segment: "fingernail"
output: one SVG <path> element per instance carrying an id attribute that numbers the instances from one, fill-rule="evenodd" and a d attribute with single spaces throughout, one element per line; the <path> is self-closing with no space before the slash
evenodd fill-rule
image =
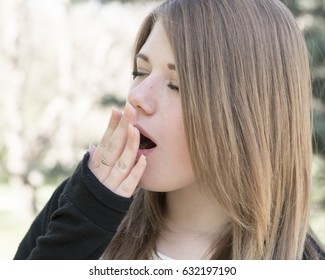
<path id="1" fill-rule="evenodd" d="M 121 110 L 118 108 L 114 106 L 112 107 L 112 111 L 117 113 L 121 113 Z"/>
<path id="2" fill-rule="evenodd" d="M 123 112 L 127 110 L 130 106 L 130 105 L 127 101 L 123 110 Z"/>
<path id="3" fill-rule="evenodd" d="M 144 167 L 146 164 L 146 157 L 142 154 L 139 159 L 140 162 L 141 160 L 141 166 L 139 167 Z"/>
<path id="4" fill-rule="evenodd" d="M 123 112 L 124 116 L 128 119 L 131 119 L 133 114 L 134 107 L 130 104 L 128 103 L 127 102 Z"/>
<path id="5" fill-rule="evenodd" d="M 88 150 L 89 152 L 95 149 L 96 149 L 96 145 L 95 145 L 91 143 L 92 144 L 89 144 Z"/>
<path id="6" fill-rule="evenodd" d="M 111 114 L 113 118 L 117 117 L 118 114 L 116 113 L 118 113 L 116 107 L 112 107 Z"/>
<path id="7" fill-rule="evenodd" d="M 89 163 L 92 159 L 94 154 L 94 152 L 96 148 L 96 146 L 92 144 L 89 144 L 88 152 L 90 156 L 89 157 Z"/>

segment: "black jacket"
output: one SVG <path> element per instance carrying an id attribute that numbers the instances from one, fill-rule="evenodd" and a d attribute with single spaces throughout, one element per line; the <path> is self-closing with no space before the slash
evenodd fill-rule
<path id="1" fill-rule="evenodd" d="M 32 224 L 29 230 L 19 246 L 14 259 L 72 259 L 76 260 L 81 259 L 98 259 L 101 255 L 115 234 L 118 226 L 124 217 L 132 201 L 132 198 L 124 198 L 115 194 L 109 190 L 99 182 L 90 170 L 87 165 L 89 154 L 87 153 L 82 161 L 78 166 L 71 178 L 65 181 L 56 189 L 51 198 Z"/>

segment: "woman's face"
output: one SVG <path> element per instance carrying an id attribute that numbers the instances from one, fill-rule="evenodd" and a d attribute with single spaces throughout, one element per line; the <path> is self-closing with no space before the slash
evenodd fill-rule
<path id="1" fill-rule="evenodd" d="M 174 56 L 166 34 L 160 22 L 158 20 L 148 38 L 136 57 L 136 61 L 137 67 L 134 73 L 134 79 L 129 92 L 128 99 L 131 105 L 135 107 L 137 111 L 136 119 L 134 121 L 134 126 L 139 129 L 140 133 L 144 135 L 152 141 L 150 141 L 142 137 L 138 155 L 144 154 L 147 159 L 147 166 L 139 183 L 142 188 L 149 190 L 161 192 L 176 190 L 194 184 L 195 180 L 193 173 L 185 137 L 180 93 L 178 89 L 178 77 L 176 69 Z"/>

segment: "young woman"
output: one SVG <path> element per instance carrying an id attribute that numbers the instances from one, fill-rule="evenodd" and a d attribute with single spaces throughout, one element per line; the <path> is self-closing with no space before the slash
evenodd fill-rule
<path id="1" fill-rule="evenodd" d="M 134 78 L 123 114 L 114 109 L 107 129 L 98 147 L 92 146 L 73 175 L 59 187 L 33 224 L 19 248 L 15 258 L 46 259 L 89 259 L 101 257 L 111 259 L 310 259 L 324 258 L 324 252 L 308 228 L 311 181 L 311 102 L 308 57 L 303 37 L 289 11 L 278 0 L 171 0 L 162 4 L 146 18 L 139 32 L 134 55 Z"/>

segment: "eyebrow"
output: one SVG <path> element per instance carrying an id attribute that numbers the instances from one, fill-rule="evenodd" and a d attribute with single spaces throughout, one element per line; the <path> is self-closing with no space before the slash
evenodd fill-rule
<path id="1" fill-rule="evenodd" d="M 139 53 L 135 55 L 136 60 L 138 58 L 139 58 L 149 63 L 150 62 L 149 57 L 141 53 Z M 169 63 L 168 62 L 167 67 L 171 70 L 176 70 L 176 68 L 175 64 Z"/>
<path id="2" fill-rule="evenodd" d="M 146 55 L 139 53 L 137 54 L 136 54 L 135 58 L 137 59 L 138 58 L 142 59 L 146 62 L 149 62 L 149 59 Z"/>
<path id="3" fill-rule="evenodd" d="M 168 63 L 167 66 L 170 70 L 176 70 L 176 68 L 175 64 Z"/>

